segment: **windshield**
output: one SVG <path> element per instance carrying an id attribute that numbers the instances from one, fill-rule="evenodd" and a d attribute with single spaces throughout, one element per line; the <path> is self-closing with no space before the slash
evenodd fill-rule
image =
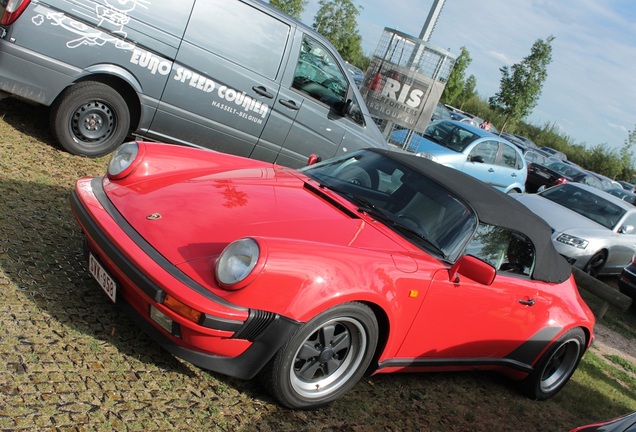
<path id="1" fill-rule="evenodd" d="M 361 211 L 366 212 L 416 245 L 443 258 L 451 260 L 456 259 L 476 228 L 477 220 L 472 208 L 453 195 L 444 187 L 423 174 L 380 154 L 369 151 L 359 151 L 350 155 L 303 168 L 300 171 L 319 182 L 321 186 L 329 188 L 357 205 Z"/>
<path id="2" fill-rule="evenodd" d="M 480 136 L 454 123 L 446 121 L 432 122 L 425 131 L 424 136 L 428 139 L 434 142 L 457 152 L 463 152 L 466 147 L 479 138 Z"/>
<path id="3" fill-rule="evenodd" d="M 572 185 L 564 185 L 551 188 L 541 193 L 542 196 L 598 223 L 611 230 L 617 225 L 624 215 L 627 212 L 617 205 L 596 194 Z"/>

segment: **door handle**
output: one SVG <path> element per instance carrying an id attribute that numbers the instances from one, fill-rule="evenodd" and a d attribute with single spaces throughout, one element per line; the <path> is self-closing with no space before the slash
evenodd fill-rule
<path id="1" fill-rule="evenodd" d="M 493 168 L 489 168 L 488 171 L 488 172 L 492 172 L 491 173 L 495 171 Z"/>
<path id="2" fill-rule="evenodd" d="M 527 306 L 533 306 L 535 303 L 534 299 L 521 299 L 520 298 L 519 303 Z"/>
<path id="3" fill-rule="evenodd" d="M 512 177 L 517 177 L 516 173 L 512 173 L 511 176 Z"/>
<path id="4" fill-rule="evenodd" d="M 294 110 L 298 110 L 301 108 L 292 100 L 279 100 L 280 103 L 286 107 L 291 109 Z"/>
<path id="5" fill-rule="evenodd" d="M 262 86 L 253 86 L 252 89 L 254 91 L 258 94 L 264 97 L 271 99 L 274 97 L 270 92 L 268 92 L 266 88 Z"/>

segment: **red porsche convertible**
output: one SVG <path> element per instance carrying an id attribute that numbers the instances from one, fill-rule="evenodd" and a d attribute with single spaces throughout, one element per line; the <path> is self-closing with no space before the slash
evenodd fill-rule
<path id="1" fill-rule="evenodd" d="M 295 170 L 231 155 L 167 144 L 133 142 L 122 145 L 113 156 L 105 177 L 78 179 L 70 204 L 86 238 L 88 269 L 110 299 L 128 311 L 156 341 L 170 352 L 202 368 L 245 379 L 259 377 L 278 402 L 293 408 L 317 407 L 334 400 L 349 390 L 365 373 L 487 369 L 499 371 L 520 382 L 522 390 L 532 398 L 547 399 L 559 391 L 570 378 L 593 339 L 594 316 L 579 295 L 568 263 L 553 249 L 549 227 L 517 201 L 464 174 L 411 154 L 382 150 L 362 150 Z"/>

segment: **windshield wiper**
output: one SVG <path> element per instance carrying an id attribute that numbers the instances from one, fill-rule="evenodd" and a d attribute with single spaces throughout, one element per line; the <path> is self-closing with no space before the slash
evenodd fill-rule
<path id="1" fill-rule="evenodd" d="M 370 201 L 365 198 L 331 184 L 327 184 L 319 180 L 320 187 L 329 189 L 345 197 L 358 206 L 358 211 L 365 212 L 375 219 L 383 223 L 388 226 L 398 230 L 402 233 L 404 233 L 423 241 L 438 254 L 444 259 L 448 257 L 437 244 L 416 230 L 402 223 L 399 218 L 379 208 Z"/>
<path id="2" fill-rule="evenodd" d="M 356 202 L 359 206 L 359 210 L 367 213 L 375 219 L 380 221 L 389 226 L 397 229 L 401 232 L 409 235 L 423 241 L 435 250 L 438 254 L 446 259 L 446 255 L 437 244 L 418 231 L 402 223 L 399 217 L 397 217 L 378 208 L 374 204 L 363 198 L 355 195 L 350 195 L 350 198 Z"/>

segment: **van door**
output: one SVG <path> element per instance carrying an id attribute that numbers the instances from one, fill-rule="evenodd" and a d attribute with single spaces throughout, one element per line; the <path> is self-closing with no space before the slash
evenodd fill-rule
<path id="1" fill-rule="evenodd" d="M 255 6 L 236 0 L 207 0 L 196 2 L 170 77 L 147 135 L 153 139 L 164 140 L 203 147 L 243 156 L 250 156 L 270 117 L 272 105 L 277 99 L 279 88 L 277 79 L 281 71 L 281 64 L 287 64 L 287 48 L 292 30 L 289 24 Z"/>
<path id="2" fill-rule="evenodd" d="M 293 52 L 298 53 L 296 62 L 291 59 L 283 77 L 283 83 L 274 109 L 294 119 L 276 161 L 278 164 L 295 167 L 304 165 L 308 155 L 315 154 L 324 160 L 336 155 L 345 134 L 346 123 L 352 121 L 342 115 L 347 99 L 348 91 L 352 81 L 348 80 L 334 53 L 309 35 L 299 32 L 294 39 Z"/>

